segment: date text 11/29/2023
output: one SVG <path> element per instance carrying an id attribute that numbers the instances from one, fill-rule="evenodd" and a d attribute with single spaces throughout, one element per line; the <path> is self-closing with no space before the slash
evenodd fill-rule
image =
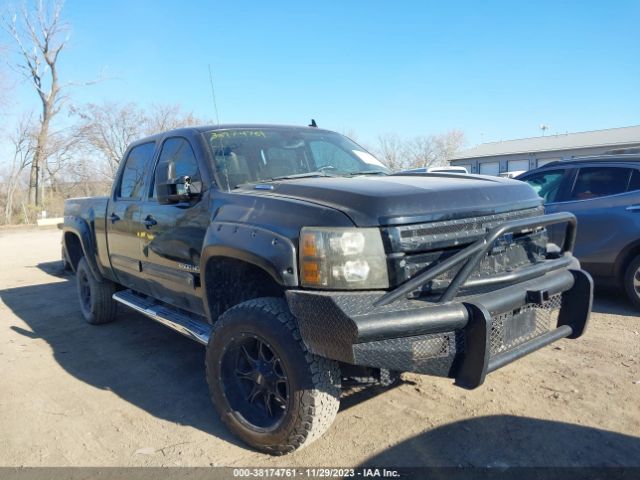
<path id="1" fill-rule="evenodd" d="M 320 477 L 329 478 L 346 478 L 350 477 L 375 478 L 395 478 L 400 477 L 400 473 L 396 470 L 381 468 L 360 468 L 356 469 L 350 468 L 306 468 L 302 469 L 290 468 L 237 468 L 233 470 L 233 478 L 254 478 L 287 477 L 292 478 L 296 477 L 309 478 L 316 478 Z"/>

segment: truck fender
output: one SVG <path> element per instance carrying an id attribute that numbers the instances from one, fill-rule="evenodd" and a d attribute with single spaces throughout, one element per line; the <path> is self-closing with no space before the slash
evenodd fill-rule
<path id="1" fill-rule="evenodd" d="M 204 274 L 208 260 L 213 257 L 226 257 L 241 260 L 254 265 L 266 271 L 278 284 L 288 287 L 298 286 L 297 256 L 296 247 L 291 240 L 279 234 L 261 227 L 231 222 L 214 222 L 209 227 L 204 241 L 200 265 L 200 271 Z"/>
<path id="2" fill-rule="evenodd" d="M 97 252 L 93 240 L 93 232 L 89 226 L 88 222 L 78 217 L 72 216 L 68 216 L 64 218 L 63 230 L 63 244 L 66 258 L 71 259 L 66 241 L 67 233 L 71 233 L 78 238 L 83 254 L 92 273 L 97 281 L 101 283 L 103 281 L 103 277 L 98 267 L 97 258 Z M 75 272 L 76 266 L 72 261 L 70 263 Z"/>

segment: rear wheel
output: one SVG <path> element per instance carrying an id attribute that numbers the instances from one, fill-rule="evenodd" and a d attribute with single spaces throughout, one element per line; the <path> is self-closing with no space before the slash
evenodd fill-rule
<path id="1" fill-rule="evenodd" d="M 636 256 L 628 266 L 624 278 L 624 285 L 627 295 L 636 308 L 640 308 L 640 256 Z"/>
<path id="2" fill-rule="evenodd" d="M 83 256 L 78 263 L 76 271 L 77 291 L 82 314 L 85 320 L 89 323 L 94 325 L 108 323 L 115 319 L 117 312 L 117 303 L 113 301 L 112 296 L 116 291 L 116 287 L 114 283 L 106 279 L 98 282 L 90 270 L 86 260 Z"/>
<path id="3" fill-rule="evenodd" d="M 307 445 L 322 435 L 332 423 L 339 407 L 340 373 L 336 362 L 311 354 L 302 342 L 295 319 L 289 311 L 286 301 L 276 298 L 261 298 L 241 303 L 225 312 L 215 324 L 206 354 L 207 379 L 213 401 L 223 421 L 234 434 L 253 447 L 274 455 L 285 454 Z"/>

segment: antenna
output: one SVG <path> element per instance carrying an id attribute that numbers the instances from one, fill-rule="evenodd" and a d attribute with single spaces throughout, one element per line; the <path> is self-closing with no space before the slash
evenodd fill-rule
<path id="1" fill-rule="evenodd" d="M 212 71 L 211 64 L 208 64 L 209 75 L 211 91 L 214 108 L 214 110 L 216 117 L 216 122 L 219 127 L 220 123 L 220 122 L 218 109 L 216 100 L 214 84 Z"/>
<path id="2" fill-rule="evenodd" d="M 315 120 L 316 119 L 311 119 L 311 123 L 308 126 L 310 127 L 317 128 L 317 124 Z"/>
<path id="3" fill-rule="evenodd" d="M 227 192 L 231 192 L 231 187 L 229 177 L 227 165 L 227 161 L 225 153 L 225 149 L 221 135 L 219 138 L 220 151 L 222 156 L 223 166 L 223 171 L 227 185 Z M 216 117 L 216 122 L 218 127 L 220 126 L 220 122 L 218 109 L 216 100 L 214 84 L 212 71 L 211 64 L 208 64 L 209 75 L 211 90 L 212 98 L 214 106 L 214 110 Z M 215 163 L 215 152 L 213 152 L 214 158 Z"/>
<path id="4" fill-rule="evenodd" d="M 544 136 L 546 131 L 547 130 L 549 129 L 549 125 L 545 124 L 541 124 L 539 127 L 542 132 L 542 136 Z"/>

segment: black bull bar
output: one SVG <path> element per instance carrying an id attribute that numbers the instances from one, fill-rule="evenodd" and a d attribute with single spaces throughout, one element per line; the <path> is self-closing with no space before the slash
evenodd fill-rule
<path id="1" fill-rule="evenodd" d="M 415 344 L 411 344 L 412 339 L 428 337 L 440 333 L 462 332 L 464 339 L 464 349 L 454 357 L 443 375 L 455 378 L 456 384 L 470 389 L 482 384 L 487 374 L 561 338 L 578 338 L 585 330 L 592 305 L 593 282 L 589 274 L 580 269 L 572 253 L 576 236 L 576 219 L 572 214 L 564 212 L 505 222 L 489 230 L 486 235 L 455 254 L 389 292 L 325 292 L 302 290 L 289 290 L 287 296 L 292 312 L 298 320 L 302 337 L 309 349 L 316 354 L 353 364 L 426 373 L 416 367 Z M 468 280 L 470 276 L 497 240 L 506 235 L 520 233 L 562 223 L 566 224 L 564 242 L 554 257 L 514 271 Z M 506 351 L 491 352 L 492 317 L 498 313 L 515 311 L 524 306 L 542 306 L 556 295 L 561 295 L 561 304 L 556 327 Z M 462 265 L 450 283 L 436 301 L 411 300 L 406 297 L 443 273 Z M 468 288 L 496 286 L 485 293 L 477 294 L 469 293 Z M 378 352 L 383 360 L 377 361 L 374 355 L 362 351 Z M 407 358 L 398 364 L 397 358 Z M 458 295 L 463 288 L 463 296 Z"/>

